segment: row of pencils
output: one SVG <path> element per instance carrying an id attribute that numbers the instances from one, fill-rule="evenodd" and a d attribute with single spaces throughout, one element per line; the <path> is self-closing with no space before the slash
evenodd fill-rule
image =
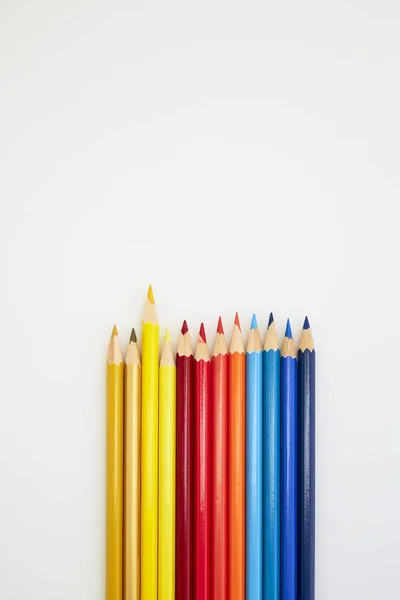
<path id="1" fill-rule="evenodd" d="M 315 524 L 315 352 L 310 326 L 306 316 L 297 353 L 288 319 L 284 340 L 280 347 L 272 313 L 262 347 L 256 316 L 252 318 L 246 350 L 243 341 L 239 318 L 236 314 L 229 350 L 220 317 L 218 322 L 215 343 L 210 357 L 203 323 L 200 328 L 194 355 L 187 322 L 183 322 L 175 357 L 168 329 L 159 360 L 159 330 L 153 294 L 150 285 L 143 316 L 141 358 L 136 333 L 133 329 L 124 362 L 120 349 L 117 330 L 113 329 L 107 357 L 107 395 L 106 600 L 314 600 Z"/>

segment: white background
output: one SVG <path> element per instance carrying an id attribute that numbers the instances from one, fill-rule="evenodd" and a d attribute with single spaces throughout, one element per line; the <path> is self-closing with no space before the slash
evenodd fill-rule
<path id="1" fill-rule="evenodd" d="M 153 283 L 161 329 L 170 325 L 175 341 L 183 318 L 187 319 L 194 338 L 203 319 L 211 340 L 220 313 L 229 335 L 235 310 L 239 310 L 246 335 L 252 312 L 256 312 L 263 334 L 270 309 L 274 311 L 281 335 L 289 314 L 297 339 L 305 313 L 309 315 L 318 351 L 317 514 L 317 600 L 373 600 L 398 597 L 400 584 L 400 467 L 398 370 L 400 133 L 400 5 L 395 0 L 263 1 L 202 0 L 197 1 L 2 0 L 0 6 L 1 308 L 0 483 L 0 600 L 98 600 L 104 597 L 105 421 L 104 378 L 106 348 L 113 323 L 118 324 L 124 349 L 132 326 L 138 327 L 148 283 Z"/>

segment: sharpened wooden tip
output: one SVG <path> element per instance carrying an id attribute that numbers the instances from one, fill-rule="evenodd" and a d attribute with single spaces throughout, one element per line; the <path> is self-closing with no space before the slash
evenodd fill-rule
<path id="1" fill-rule="evenodd" d="M 119 342 L 119 338 L 117 329 L 115 325 L 114 325 L 109 345 L 107 356 L 107 360 L 109 364 L 115 364 L 119 365 L 122 361 L 122 357 Z"/>
<path id="2" fill-rule="evenodd" d="M 167 366 L 171 367 L 175 366 L 175 362 L 173 354 L 171 342 L 170 337 L 169 330 L 167 327 L 165 334 L 165 339 L 163 348 L 160 361 L 160 367 L 167 367 Z"/>
<path id="3" fill-rule="evenodd" d="M 181 332 L 184 336 L 188 331 L 188 327 L 186 319 L 185 321 L 184 319 L 183 324 L 181 330 Z"/>
<path id="4" fill-rule="evenodd" d="M 148 300 L 152 303 L 150 304 L 155 304 L 153 292 L 152 287 L 152 285 L 149 285 L 147 296 Z"/>
<path id="5" fill-rule="evenodd" d="M 224 331 L 221 317 L 220 315 L 218 322 L 217 329 L 217 333 L 222 334 L 224 334 Z"/>
<path id="6" fill-rule="evenodd" d="M 298 350 L 304 352 L 308 349 L 311 353 L 314 349 L 314 343 L 312 333 L 309 322 L 306 316 L 301 335 Z"/>
<path id="7" fill-rule="evenodd" d="M 288 317 L 287 321 L 285 333 L 285 338 L 292 339 L 293 337 L 290 322 L 289 318 Z"/>
<path id="8" fill-rule="evenodd" d="M 130 338 L 130 342 L 134 342 L 135 343 L 137 342 L 137 338 L 136 333 L 134 328 L 133 327 L 131 333 Z"/>
<path id="9" fill-rule="evenodd" d="M 205 331 L 204 325 L 202 322 L 200 328 L 199 332 L 199 336 L 204 343 L 208 342 L 207 341 Z"/>
<path id="10" fill-rule="evenodd" d="M 236 312 L 234 323 L 238 328 L 241 332 L 241 328 L 238 312 Z"/>

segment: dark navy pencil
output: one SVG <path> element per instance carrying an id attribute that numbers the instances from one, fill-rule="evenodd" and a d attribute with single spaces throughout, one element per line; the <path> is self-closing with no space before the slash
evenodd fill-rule
<path id="1" fill-rule="evenodd" d="M 288 319 L 281 354 L 281 600 L 297 600 L 297 454 L 298 450 L 297 439 L 297 363 L 293 339 L 289 320 Z"/>
<path id="2" fill-rule="evenodd" d="M 298 600 L 314 600 L 315 596 L 315 353 L 313 339 L 308 319 L 306 316 L 298 350 L 298 449 L 299 453 L 298 502 Z"/>

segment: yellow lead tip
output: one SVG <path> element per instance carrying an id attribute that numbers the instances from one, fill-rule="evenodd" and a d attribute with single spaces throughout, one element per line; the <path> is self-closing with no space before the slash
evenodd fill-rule
<path id="1" fill-rule="evenodd" d="M 151 304 L 154 304 L 154 297 L 152 287 L 153 286 L 149 285 L 147 297 Z"/>
<path id="2" fill-rule="evenodd" d="M 168 328 L 167 327 L 165 333 L 165 337 L 164 341 L 167 343 L 170 343 L 171 342 L 170 333 Z"/>
<path id="3" fill-rule="evenodd" d="M 118 336 L 118 331 L 116 325 L 114 325 L 113 328 L 111 338 L 112 339 L 116 336 Z"/>

